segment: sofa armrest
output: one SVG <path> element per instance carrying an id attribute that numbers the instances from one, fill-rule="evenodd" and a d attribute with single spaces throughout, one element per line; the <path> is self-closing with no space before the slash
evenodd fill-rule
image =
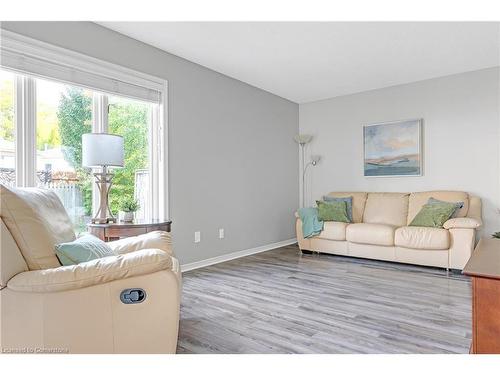
<path id="1" fill-rule="evenodd" d="M 154 231 L 148 233 L 132 237 L 124 238 L 116 241 L 112 241 L 107 243 L 116 255 L 124 254 L 144 249 L 160 249 L 173 257 L 171 233 L 163 231 Z"/>
<path id="2" fill-rule="evenodd" d="M 449 268 L 454 269 L 462 270 L 470 258 L 475 246 L 475 229 L 471 228 L 450 228 L 449 230 L 451 247 L 448 252 L 449 254 Z"/>
<path id="3" fill-rule="evenodd" d="M 467 217 L 477 219 L 481 221 L 482 215 L 482 203 L 480 198 L 476 196 L 470 195 L 469 198 L 469 208 L 467 213 Z"/>
<path id="4" fill-rule="evenodd" d="M 175 264 L 172 257 L 163 251 L 158 249 L 146 249 L 127 254 L 102 258 L 74 265 L 35 271 L 29 271 L 18 274 L 9 280 L 7 287 L 13 291 L 24 292 L 58 292 L 83 288 L 98 284 L 102 284 L 116 280 L 152 273 L 163 270 L 173 270 Z"/>
<path id="5" fill-rule="evenodd" d="M 462 228 L 465 229 L 476 229 L 482 226 L 482 224 L 481 220 L 473 218 L 467 217 L 464 217 L 460 218 L 454 218 L 450 219 L 443 224 L 443 227 L 446 229 Z"/>

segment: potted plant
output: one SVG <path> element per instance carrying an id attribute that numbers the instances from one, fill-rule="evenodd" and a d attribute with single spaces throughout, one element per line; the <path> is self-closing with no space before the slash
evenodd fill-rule
<path id="1" fill-rule="evenodd" d="M 126 198 L 121 201 L 120 207 L 120 211 L 119 216 L 120 216 L 120 220 L 124 222 L 132 222 L 134 221 L 135 213 L 140 207 L 140 206 L 137 200 L 132 198 Z"/>

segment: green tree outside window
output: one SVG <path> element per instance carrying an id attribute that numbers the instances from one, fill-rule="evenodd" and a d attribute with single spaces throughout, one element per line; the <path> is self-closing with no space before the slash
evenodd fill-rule
<path id="1" fill-rule="evenodd" d="M 113 213 L 117 213 L 122 200 L 134 198 L 135 170 L 148 168 L 148 126 L 149 106 L 138 102 L 116 100 L 110 107 L 108 118 L 109 123 L 108 128 L 109 133 L 120 135 L 124 137 L 124 147 L 125 151 L 124 168 L 114 169 L 115 175 L 110 195 L 110 206 Z M 68 87 L 66 91 L 61 97 L 57 115 L 59 124 L 59 134 L 65 158 L 75 169 L 78 175 L 80 188 L 82 190 L 86 215 L 92 215 L 92 191 L 93 177 L 89 175 L 87 170 L 81 166 L 82 156 L 82 148 L 81 139 L 83 134 L 91 132 L 92 106 L 92 99 L 84 94 L 84 90 L 76 87 Z"/>

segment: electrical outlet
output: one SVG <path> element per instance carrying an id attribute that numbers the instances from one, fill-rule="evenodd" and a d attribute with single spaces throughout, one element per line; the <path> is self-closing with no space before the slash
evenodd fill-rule
<path id="1" fill-rule="evenodd" d="M 221 228 L 219 230 L 219 239 L 224 239 L 224 230 L 225 229 Z"/>
<path id="2" fill-rule="evenodd" d="M 201 240 L 201 233 L 200 231 L 196 231 L 194 235 L 194 241 L 195 243 L 199 243 Z"/>

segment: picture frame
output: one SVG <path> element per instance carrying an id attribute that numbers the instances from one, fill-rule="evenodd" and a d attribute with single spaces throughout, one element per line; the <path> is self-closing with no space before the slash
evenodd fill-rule
<path id="1" fill-rule="evenodd" d="M 363 126 L 363 173 L 364 177 L 418 177 L 423 175 L 423 147 L 422 143 L 423 125 L 423 119 L 419 118 L 415 119 L 401 120 L 369 124 Z"/>

